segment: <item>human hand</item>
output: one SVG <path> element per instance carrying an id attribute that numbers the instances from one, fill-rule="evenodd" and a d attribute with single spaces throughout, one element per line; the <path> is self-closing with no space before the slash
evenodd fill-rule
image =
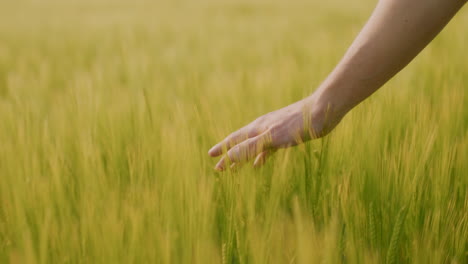
<path id="1" fill-rule="evenodd" d="M 274 153 L 277 149 L 294 146 L 309 140 L 323 136 L 336 126 L 339 121 L 331 122 L 325 122 L 326 111 L 311 97 L 305 99 L 273 112 L 271 112 L 260 117 L 246 126 L 236 131 L 217 144 L 208 151 L 209 155 L 213 157 L 219 156 L 227 152 L 219 161 L 214 168 L 219 171 L 223 171 L 228 167 L 233 168 L 254 158 L 253 166 L 258 167 L 264 164 L 268 156 Z"/>

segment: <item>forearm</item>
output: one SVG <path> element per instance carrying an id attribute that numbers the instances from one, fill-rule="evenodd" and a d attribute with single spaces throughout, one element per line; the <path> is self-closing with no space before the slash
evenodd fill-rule
<path id="1" fill-rule="evenodd" d="M 372 15 L 343 58 L 337 66 L 312 96 L 314 100 L 321 108 L 323 113 L 325 108 L 328 115 L 335 119 L 339 119 L 355 106 L 372 94 L 410 62 L 443 28 L 467 0 L 380 0 Z"/>
<path id="2" fill-rule="evenodd" d="M 346 113 L 378 89 L 411 61 L 440 31 L 463 5 L 467 0 L 380 0 L 375 10 L 369 20 L 335 69 L 312 95 L 300 101 L 262 116 L 249 124 L 231 134 L 208 151 L 211 156 L 218 156 L 227 151 L 226 155 L 216 165 L 217 171 L 226 169 L 227 165 L 236 166 L 250 159 L 255 158 L 254 166 L 258 166 L 264 163 L 266 158 L 277 149 L 296 145 L 308 140 L 325 135 L 337 124 Z"/>

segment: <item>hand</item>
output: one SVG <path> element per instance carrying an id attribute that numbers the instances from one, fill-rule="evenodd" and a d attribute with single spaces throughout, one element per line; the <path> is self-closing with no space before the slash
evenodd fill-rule
<path id="1" fill-rule="evenodd" d="M 220 160 L 215 167 L 216 170 L 221 171 L 225 170 L 229 163 L 231 169 L 254 158 L 254 167 L 258 167 L 264 164 L 267 158 L 278 149 L 294 146 L 309 140 L 323 136 L 329 132 L 339 121 L 331 122 L 326 122 L 327 126 L 325 126 L 326 112 L 312 97 L 309 97 L 286 107 L 259 117 L 255 121 L 233 133 L 217 144 L 208 151 L 209 155 L 215 157 L 227 152 Z"/>
<path id="2" fill-rule="evenodd" d="M 215 167 L 218 170 L 224 170 L 229 162 L 234 167 L 255 157 L 254 166 L 262 165 L 267 157 L 277 149 L 296 145 L 305 141 L 325 135 L 334 128 L 345 114 L 377 90 L 411 61 L 442 29 L 468 0 L 449 1 L 445 0 L 436 0 L 432 1 L 420 0 L 407 1 L 403 0 L 393 1 L 379 1 L 376 9 L 340 62 L 312 96 L 289 106 L 262 116 L 247 126 L 235 132 L 213 147 L 208 153 L 212 156 L 218 156 L 227 151 L 227 155 L 222 158 Z"/>

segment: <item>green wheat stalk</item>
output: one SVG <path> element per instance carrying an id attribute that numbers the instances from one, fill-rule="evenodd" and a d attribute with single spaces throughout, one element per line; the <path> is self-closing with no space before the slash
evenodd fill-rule
<path id="1" fill-rule="evenodd" d="M 374 250 L 375 249 L 377 244 L 376 241 L 376 237 L 375 222 L 374 207 L 373 203 L 370 204 L 369 221 L 369 226 L 370 238 L 371 246 Z"/>
<path id="2" fill-rule="evenodd" d="M 388 264 L 392 264 L 396 263 L 396 256 L 398 248 L 399 241 L 401 236 L 401 233 L 405 218 L 406 218 L 406 209 L 407 208 L 403 207 L 398 214 L 396 222 L 393 231 L 390 243 L 389 250 L 388 248 L 386 263 Z"/>

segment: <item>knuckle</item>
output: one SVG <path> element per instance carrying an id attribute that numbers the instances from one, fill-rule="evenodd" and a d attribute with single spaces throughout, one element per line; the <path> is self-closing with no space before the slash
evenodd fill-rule
<path id="1" fill-rule="evenodd" d="M 252 124 L 259 123 L 263 122 L 265 120 L 265 116 L 261 116 L 257 118 L 252 122 Z"/>
<path id="2" fill-rule="evenodd" d="M 268 122 L 268 117 L 266 115 L 262 115 L 264 116 L 261 116 L 254 120 L 255 121 L 251 123 L 251 124 L 257 127 L 265 127 Z"/>
<path id="3" fill-rule="evenodd" d="M 231 141 L 236 137 L 237 133 L 237 131 L 233 132 L 226 137 L 226 141 Z"/>
<path id="4" fill-rule="evenodd" d="M 242 146 L 238 145 L 232 148 L 232 149 L 228 151 L 228 155 L 231 160 L 239 160 L 241 156 L 241 147 Z"/>

